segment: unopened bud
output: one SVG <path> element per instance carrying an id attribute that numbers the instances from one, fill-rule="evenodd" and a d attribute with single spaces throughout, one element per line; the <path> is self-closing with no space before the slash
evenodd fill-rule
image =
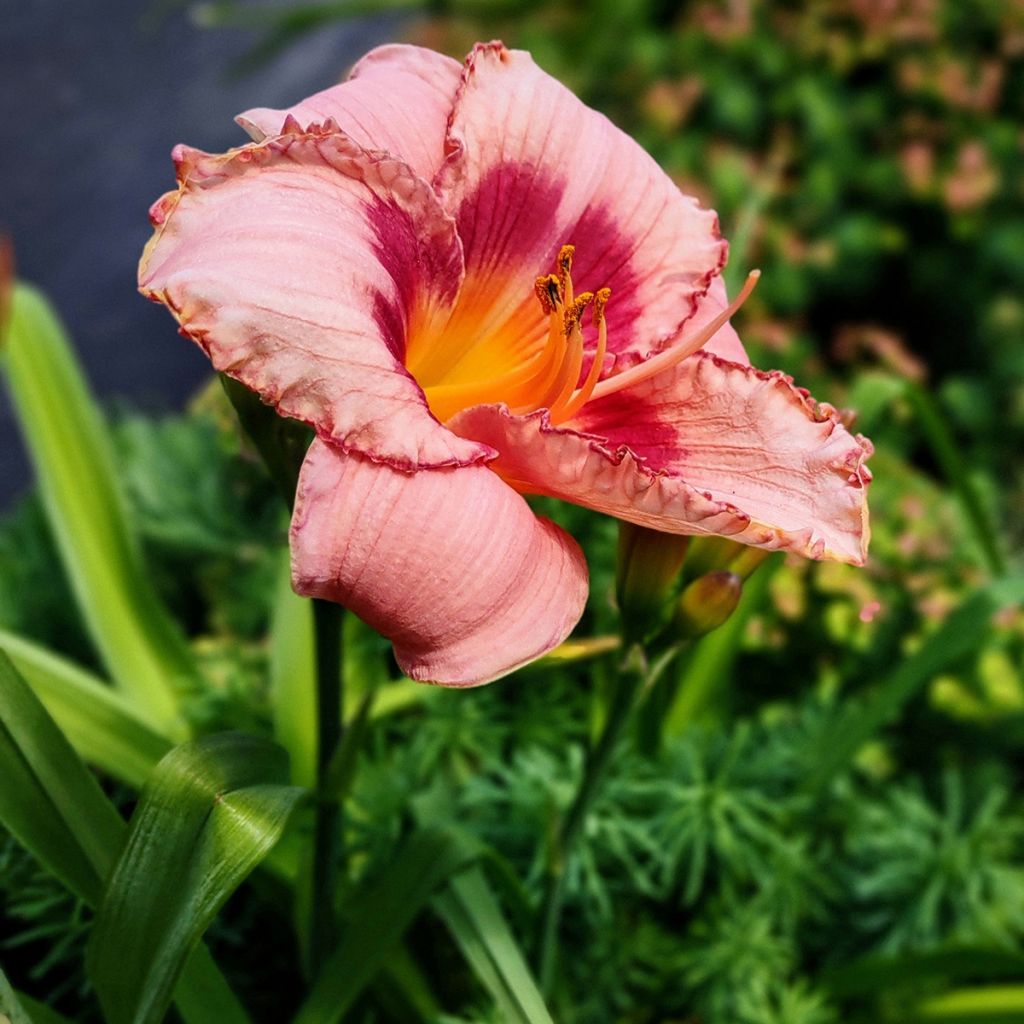
<path id="1" fill-rule="evenodd" d="M 717 571 L 727 570 L 746 580 L 771 552 L 764 549 L 752 547 L 724 537 L 710 536 L 701 536 L 693 538 L 685 565 L 684 578 L 689 581 Z"/>
<path id="2" fill-rule="evenodd" d="M 642 640 L 651 636 L 664 626 L 671 613 L 672 600 L 677 590 L 679 575 L 686 555 L 690 537 L 664 533 L 626 522 L 619 522 L 619 531 L 616 592 L 627 641 Z"/>
<path id="3" fill-rule="evenodd" d="M 677 604 L 673 625 L 683 637 L 692 639 L 705 635 L 724 623 L 736 609 L 742 593 L 743 581 L 738 574 L 727 571 L 715 571 L 699 577 L 686 586 Z"/>

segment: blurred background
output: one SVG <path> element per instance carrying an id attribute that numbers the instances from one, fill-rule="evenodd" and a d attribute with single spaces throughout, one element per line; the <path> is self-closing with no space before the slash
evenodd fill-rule
<path id="1" fill-rule="evenodd" d="M 873 439 L 872 556 L 865 570 L 775 557 L 751 579 L 737 615 L 683 658 L 666 695 L 656 744 L 642 732 L 614 768 L 568 884 L 567 956 L 554 1017 L 575 1023 L 795 1024 L 1024 1022 L 1024 612 L 991 588 L 1022 564 L 1024 529 L 1024 4 L 1019 0 L 412 0 L 193 4 L 33 0 L 5 13 L 0 33 L 0 108 L 9 142 L 0 170 L 0 221 L 14 238 L 20 275 L 44 287 L 62 314 L 95 388 L 110 408 L 127 502 L 159 590 L 190 635 L 211 685 L 194 703 L 205 727 L 266 726 L 267 623 L 283 540 L 281 510 L 209 381 L 206 359 L 135 292 L 135 263 L 149 233 L 146 206 L 173 183 L 169 151 L 177 140 L 218 151 L 245 139 L 230 117 L 251 105 L 285 105 L 338 79 L 358 56 L 381 41 L 409 40 L 461 57 L 476 40 L 495 38 L 531 51 L 539 64 L 639 140 L 685 190 L 717 210 L 731 247 L 731 286 L 760 266 L 762 281 L 735 321 L 755 365 L 787 371 Z M 548 853 L 541 842 L 575 790 L 601 671 L 547 664 L 477 692 L 452 695 L 420 687 L 416 699 L 380 724 L 352 799 L 354 847 L 371 865 L 391 841 L 401 809 L 449 784 L 454 819 L 503 851 L 535 907 Z M 37 499 L 25 491 L 29 477 L 9 406 L 0 401 L 0 613 L 0 625 L 96 666 Z M 47 883 L 0 847 L 1 922 L 21 922 L 21 950 L 47 949 L 48 933 L 67 940 L 35 965 L 38 986 L 73 1008 L 80 978 L 68 908 L 39 912 Z M 546 508 L 581 538 L 592 570 L 592 595 L 579 637 L 614 634 L 615 524 L 580 509 Z M 211 939 L 244 990 L 285 1020 L 293 987 L 257 976 L 244 952 L 268 930 L 258 914 L 236 912 Z M 427 959 L 453 1021 L 487 1022 L 436 949 Z M 363 637 L 379 663 L 387 646 Z"/>

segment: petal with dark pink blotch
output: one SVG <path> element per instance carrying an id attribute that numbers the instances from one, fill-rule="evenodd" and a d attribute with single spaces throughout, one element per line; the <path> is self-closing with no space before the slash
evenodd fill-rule
<path id="1" fill-rule="evenodd" d="M 411 678 L 452 686 L 472 686 L 493 680 L 550 651 L 567 637 L 581 615 L 587 596 L 587 568 L 578 544 L 555 524 L 535 516 L 521 496 L 483 465 L 403 473 L 315 441 L 302 467 L 291 531 L 293 582 L 298 593 L 339 602 L 393 641 L 397 662 Z"/>
<path id="2" fill-rule="evenodd" d="M 577 292 L 609 286 L 613 296 L 607 309 L 608 349 L 620 366 L 634 363 L 675 337 L 726 260 L 727 245 L 719 235 L 716 215 L 685 195 L 638 144 L 535 65 L 529 54 L 493 43 L 478 46 L 469 57 L 449 127 L 449 157 L 435 181 L 438 192 L 457 221 L 466 256 L 467 292 L 475 301 L 460 302 L 453 324 L 433 352 L 417 354 L 430 383 L 443 376 L 448 382 L 486 377 L 488 365 L 509 365 L 541 343 L 548 329 L 532 290 L 536 275 L 549 272 L 563 243 L 577 247 L 572 276 Z"/>
<path id="3" fill-rule="evenodd" d="M 186 333 L 208 353 L 215 368 L 238 379 L 285 415 L 306 421 L 337 445 L 401 467 L 452 465 L 487 459 L 487 448 L 454 436 L 432 417 L 419 386 L 402 366 L 407 335 L 418 324 L 445 313 L 458 292 L 462 272 L 460 248 L 451 219 L 442 211 L 431 189 L 403 163 L 365 151 L 341 134 L 287 135 L 217 157 L 180 147 L 175 152 L 180 182 L 178 191 L 165 195 L 150 211 L 156 230 L 140 262 L 139 283 L 143 294 L 170 307 Z"/>
<path id="4" fill-rule="evenodd" d="M 865 438 L 851 436 L 830 409 L 819 406 L 781 374 L 762 372 L 700 352 L 668 371 L 625 391 L 589 403 L 575 419 L 558 428 L 551 427 L 544 412 L 515 417 L 503 406 L 480 406 L 460 413 L 448 423 L 454 430 L 495 447 L 501 454 L 491 466 L 520 490 L 556 496 L 654 529 L 683 534 L 718 534 L 764 548 L 790 550 L 807 556 L 863 564 L 869 536 L 866 490 L 870 475 L 863 463 L 873 449 Z"/>
<path id="5" fill-rule="evenodd" d="M 430 182 L 445 157 L 445 129 L 463 67 L 458 62 L 436 52 L 416 46 L 393 44 L 374 49 L 357 63 L 346 81 L 320 92 L 286 109 L 253 108 L 235 118 L 256 141 L 285 133 L 285 121 L 292 116 L 302 129 L 333 120 L 343 132 L 365 148 L 386 151 L 406 162 L 418 175 Z"/>

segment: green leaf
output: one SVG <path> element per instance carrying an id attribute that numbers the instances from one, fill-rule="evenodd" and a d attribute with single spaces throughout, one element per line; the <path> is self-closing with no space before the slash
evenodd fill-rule
<path id="1" fill-rule="evenodd" d="M 412 834 L 375 882 L 358 891 L 345 908 L 347 926 L 338 945 L 328 957 L 312 991 L 294 1019 L 293 1024 L 337 1024 L 367 984 L 373 979 L 412 922 L 443 883 L 468 866 L 481 852 L 475 841 L 452 830 L 424 828 Z"/>
<path id="2" fill-rule="evenodd" d="M 99 679 L 70 662 L 19 636 L 0 630 L 0 649 L 5 650 L 12 662 L 82 758 L 111 776 L 139 789 L 162 756 L 170 749 L 170 741 L 155 731 L 139 717 L 125 698 Z"/>
<path id="3" fill-rule="evenodd" d="M 50 716 L 4 652 L 0 650 L 0 805 L 0 825 L 88 905 L 97 906 L 102 892 L 102 884 L 117 859 L 128 829 Z M 204 946 L 198 948 L 189 961 L 175 995 L 186 1024 L 248 1024 L 248 1019 Z"/>
<path id="4" fill-rule="evenodd" d="M 110 1024 L 140 1024 L 161 1021 L 188 955 L 221 906 L 279 838 L 293 809 L 306 791 L 289 785 L 287 759 L 284 750 L 260 738 L 239 734 L 221 734 L 175 748 L 158 765 L 131 820 L 128 841 L 107 886 L 87 951 L 87 968 Z"/>
<path id="5" fill-rule="evenodd" d="M 0 1024 L 68 1024 L 64 1018 L 45 1007 L 15 992 L 1 968 L 0 971 Z"/>
<path id="6" fill-rule="evenodd" d="M 971 530 L 987 569 L 994 576 L 1005 575 L 1006 564 L 1000 545 L 1000 533 L 987 510 L 973 478 L 971 466 L 962 456 L 961 448 L 947 425 L 948 417 L 934 397 L 920 385 L 908 380 L 904 386 L 904 393 L 917 417 L 919 425 L 949 484 L 959 499 L 968 526 Z"/>
<path id="7" fill-rule="evenodd" d="M 960 989 L 922 1000 L 910 1013 L 908 1024 L 1019 1024 L 1024 1018 L 1024 985 L 1007 985 Z"/>
<path id="8" fill-rule="evenodd" d="M 478 979 L 494 1000 L 502 1016 L 513 1024 L 552 1024 L 552 1019 L 537 985 L 480 868 L 473 867 L 452 879 L 447 889 L 436 897 L 433 903 Z"/>
<path id="9" fill-rule="evenodd" d="M 876 994 L 882 990 L 917 984 L 923 979 L 939 979 L 948 982 L 960 980 L 1014 979 L 1024 975 L 1024 954 L 997 949 L 964 947 L 937 950 L 933 952 L 905 954 L 897 956 L 876 954 L 865 956 L 826 970 L 820 980 L 838 998 Z"/>
<path id="10" fill-rule="evenodd" d="M 290 566 L 287 557 L 283 561 L 273 608 L 270 649 L 270 683 L 274 736 L 289 754 L 293 781 L 298 785 L 315 786 L 317 778 L 317 720 L 314 636 L 312 602 L 295 594 L 291 587 Z"/>
<path id="11" fill-rule="evenodd" d="M 99 899 L 102 882 L 118 851 L 125 825 L 68 742 L 6 656 L 0 651 L 0 796 L 0 822 L 24 846 L 78 896 L 93 904 Z"/>
<path id="12" fill-rule="evenodd" d="M 821 794 L 829 783 L 853 758 L 859 749 L 932 679 L 960 658 L 973 652 L 982 644 L 993 615 L 1002 608 L 1024 600 L 1024 577 L 1013 577 L 992 582 L 964 600 L 949 616 L 935 634 L 927 638 L 920 648 L 877 685 L 867 704 L 855 715 L 849 716 L 821 737 L 814 762 L 815 768 L 806 778 L 806 789 L 815 794 Z"/>
<path id="13" fill-rule="evenodd" d="M 28 1014 L 30 1024 L 73 1024 L 67 1018 L 43 1004 L 21 992 L 17 992 L 16 995 L 21 1004 L 23 1012 Z M 12 1016 L 12 1024 L 18 1024 L 17 1016 Z"/>
<path id="14" fill-rule="evenodd" d="M 10 325 L 3 352 L 13 402 L 37 475 L 39 488 L 78 606 L 111 678 L 153 725 L 181 730 L 176 692 L 195 678 L 196 668 L 184 638 L 158 598 L 129 529 L 117 480 L 109 435 L 103 417 L 93 401 L 65 334 L 44 296 L 21 283 L 14 290 Z"/>

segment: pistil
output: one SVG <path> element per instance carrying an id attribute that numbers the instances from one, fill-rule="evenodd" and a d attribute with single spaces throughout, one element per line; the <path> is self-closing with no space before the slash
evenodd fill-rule
<path id="1" fill-rule="evenodd" d="M 699 331 L 662 352 L 635 366 L 598 383 L 593 390 L 591 398 L 599 399 L 626 389 L 665 371 L 701 349 L 735 314 L 752 292 L 760 276 L 759 269 L 750 272 L 740 293 L 732 303 Z"/>

